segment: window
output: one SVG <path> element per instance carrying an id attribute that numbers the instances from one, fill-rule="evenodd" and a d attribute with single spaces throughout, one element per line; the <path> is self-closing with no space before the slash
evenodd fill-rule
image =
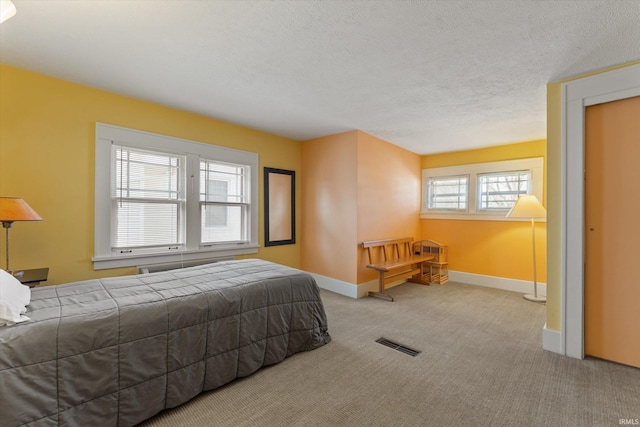
<path id="1" fill-rule="evenodd" d="M 520 195 L 534 194 L 542 201 L 543 173 L 543 158 L 531 158 L 518 160 L 472 164 L 450 167 L 423 169 L 423 200 L 421 218 L 462 219 L 506 220 L 505 215 Z"/>
<path id="2" fill-rule="evenodd" d="M 428 179 L 428 209 L 447 210 L 466 210 L 467 206 L 467 199 L 468 175 L 461 176 L 435 177 Z"/>
<path id="3" fill-rule="evenodd" d="M 207 160 L 200 160 L 200 180 L 204 185 L 200 193 L 200 209 L 202 222 L 201 227 L 201 243 L 206 244 L 224 241 L 231 242 L 242 242 L 246 237 L 246 225 L 247 211 L 249 207 L 245 185 L 246 167 L 242 165 L 225 164 Z"/>
<path id="4" fill-rule="evenodd" d="M 257 159 L 257 154 L 97 123 L 96 130 L 95 254 L 93 261 L 96 269 L 211 258 L 216 258 L 257 252 Z"/>
<path id="5" fill-rule="evenodd" d="M 478 174 L 478 209 L 487 211 L 492 210 L 506 210 L 511 208 L 520 195 L 528 194 L 529 186 L 531 179 L 531 175 L 530 171 L 517 171 L 515 172 L 503 172 L 484 174 Z"/>
<path id="6" fill-rule="evenodd" d="M 185 157 L 134 149 L 113 145 L 114 157 L 111 209 L 113 213 L 114 223 L 112 241 L 112 249 L 117 252 L 128 253 L 134 248 L 138 249 L 171 246 L 180 247 L 184 242 L 184 171 Z"/>

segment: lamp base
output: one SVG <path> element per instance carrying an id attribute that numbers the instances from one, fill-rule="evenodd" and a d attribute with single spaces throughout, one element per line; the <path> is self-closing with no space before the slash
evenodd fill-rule
<path id="1" fill-rule="evenodd" d="M 535 296 L 532 294 L 526 294 L 522 297 L 525 299 L 529 301 L 540 303 L 546 303 L 546 297 L 544 296 Z"/>

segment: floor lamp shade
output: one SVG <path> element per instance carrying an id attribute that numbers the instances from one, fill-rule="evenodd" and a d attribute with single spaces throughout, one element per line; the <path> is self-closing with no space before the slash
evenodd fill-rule
<path id="1" fill-rule="evenodd" d="M 535 241 L 535 218 L 546 218 L 546 211 L 537 198 L 533 195 L 523 195 L 518 198 L 512 209 L 505 215 L 510 218 L 528 218 L 531 220 L 532 238 L 533 268 L 533 273 L 534 293 L 524 295 L 524 298 L 530 301 L 537 302 L 546 302 L 546 297 L 538 295 L 537 289 L 536 270 Z"/>
<path id="2" fill-rule="evenodd" d="M 524 195 L 519 197 L 514 205 L 506 216 L 513 218 L 546 218 L 546 210 L 540 203 L 535 195 Z"/>
<path id="3" fill-rule="evenodd" d="M 6 230 L 6 270 L 10 272 L 9 265 L 9 231 L 14 221 L 39 221 L 43 219 L 21 198 L 13 197 L 0 197 L 0 221 Z"/>
<path id="4" fill-rule="evenodd" d="M 12 17 L 16 14 L 16 8 L 12 1 L 10 0 L 0 0 L 0 23 L 1 23 Z"/>

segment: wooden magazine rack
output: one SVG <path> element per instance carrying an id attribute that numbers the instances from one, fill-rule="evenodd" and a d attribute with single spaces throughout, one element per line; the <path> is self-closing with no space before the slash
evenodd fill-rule
<path id="1" fill-rule="evenodd" d="M 429 255 L 434 258 L 425 262 L 423 265 L 423 279 L 434 284 L 443 284 L 447 282 L 449 278 L 448 267 L 448 247 L 437 242 L 429 240 L 421 240 L 413 243 L 413 253 L 417 255 Z"/>

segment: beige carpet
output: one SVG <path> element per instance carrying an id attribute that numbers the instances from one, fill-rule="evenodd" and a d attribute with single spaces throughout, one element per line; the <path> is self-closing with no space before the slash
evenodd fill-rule
<path id="1" fill-rule="evenodd" d="M 640 369 L 592 359 L 575 360 L 542 350 L 541 341 L 545 306 L 526 301 L 516 293 L 450 282 L 429 287 L 407 283 L 388 291 L 397 299 L 392 303 L 370 297 L 357 300 L 322 291 L 332 343 L 311 352 L 297 354 L 277 365 L 263 369 L 250 377 L 238 380 L 220 389 L 203 394 L 179 408 L 164 412 L 143 424 L 147 427 L 169 426 L 529 426 L 619 426 L 621 419 L 640 419 Z M 422 351 L 416 358 L 375 342 L 380 336 Z"/>

